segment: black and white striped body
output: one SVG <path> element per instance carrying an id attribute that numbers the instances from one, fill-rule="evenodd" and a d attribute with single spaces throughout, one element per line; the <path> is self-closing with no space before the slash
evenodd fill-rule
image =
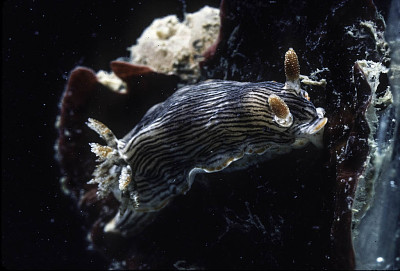
<path id="1" fill-rule="evenodd" d="M 259 156 L 266 157 L 279 153 L 285 153 L 308 142 L 308 138 L 324 125 L 321 114 L 305 97 L 290 89 L 286 89 L 284 84 L 273 82 L 261 82 L 257 83 L 212 80 L 185 87 L 178 90 L 164 102 L 151 107 L 141 121 L 123 138 L 117 142 L 118 152 L 113 171 L 121 171 L 124 167 L 129 169 L 129 184 L 121 192 L 117 183 L 112 188 L 115 195 L 119 198 L 127 212 L 120 220 L 115 222 L 120 228 L 137 226 L 141 217 L 145 217 L 145 213 L 157 211 L 168 203 L 171 198 L 190 189 L 196 172 L 215 172 L 223 169 L 241 158 L 250 156 L 255 157 Z M 271 95 L 277 95 L 288 107 L 294 122 L 283 126 L 277 122 L 268 100 Z"/>
<path id="2" fill-rule="evenodd" d="M 318 117 L 316 110 L 312 103 L 290 91 L 283 91 L 283 84 L 273 82 L 253 83 L 246 83 L 216 80 L 204 82 L 194 86 L 188 86 L 179 90 L 164 102 L 150 109 L 144 117 L 130 133 L 121 140 L 119 152 L 132 171 L 132 177 L 139 195 L 139 208 L 144 210 L 159 209 L 171 197 L 187 190 L 191 186 L 190 174 L 193 169 L 200 169 L 209 172 L 221 170 L 227 166 L 233 161 L 241 158 L 246 154 L 269 152 L 276 152 L 290 148 L 300 134 L 301 124 L 309 123 Z M 268 98 L 272 93 L 281 97 L 288 105 L 296 121 L 290 128 L 281 127 L 273 121 L 273 114 L 268 107 Z"/>

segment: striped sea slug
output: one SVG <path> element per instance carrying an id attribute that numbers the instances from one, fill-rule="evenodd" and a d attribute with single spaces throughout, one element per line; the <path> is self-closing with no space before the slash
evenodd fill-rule
<path id="1" fill-rule="evenodd" d="M 118 232 L 125 235 L 134 235 L 146 226 L 157 212 L 161 209 L 176 195 L 187 192 L 191 188 L 196 172 L 214 172 L 226 169 L 240 169 L 261 159 L 268 159 L 277 154 L 286 153 L 295 148 L 299 148 L 312 141 L 319 148 L 322 144 L 322 129 L 327 121 L 322 108 L 316 108 L 309 100 L 308 93 L 300 88 L 298 58 L 292 48 L 285 55 L 286 83 L 269 82 L 241 82 L 218 80 L 209 80 L 193 85 L 186 86 L 178 90 L 165 101 L 150 108 L 139 123 L 123 139 L 117 139 L 109 128 L 97 120 L 89 119 L 88 126 L 95 131 L 107 142 L 107 146 L 91 143 L 91 149 L 98 157 L 99 164 L 93 173 L 93 178 L 89 183 L 97 183 L 99 197 L 112 193 L 120 202 L 119 213 L 105 226 L 105 231 Z"/>

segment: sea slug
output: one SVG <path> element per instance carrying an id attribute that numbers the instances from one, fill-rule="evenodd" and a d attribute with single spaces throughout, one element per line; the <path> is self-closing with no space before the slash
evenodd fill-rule
<path id="1" fill-rule="evenodd" d="M 130 235 L 135 234 L 149 223 L 154 215 L 161 209 L 175 196 L 188 191 L 192 184 L 196 173 L 221 171 L 226 168 L 238 169 L 262 159 L 268 159 L 277 154 L 288 153 L 291 149 L 303 147 L 310 141 L 318 147 L 322 145 L 322 129 L 327 122 L 322 108 L 315 108 L 306 91 L 301 89 L 299 78 L 300 70 L 296 53 L 291 48 L 285 55 L 286 84 L 271 81 L 263 82 L 242 82 L 218 80 L 209 80 L 193 85 L 189 85 L 179 89 L 165 101 L 150 108 L 139 123 L 123 139 L 117 139 L 109 128 L 97 120 L 89 119 L 88 126 L 95 131 L 107 142 L 107 147 L 94 143 L 90 143 L 92 151 L 97 155 L 100 163 L 93 173 L 93 178 L 89 183 L 98 183 L 98 196 L 104 196 L 111 192 L 121 202 L 119 212 L 113 220 L 106 225 L 105 230 Z"/>

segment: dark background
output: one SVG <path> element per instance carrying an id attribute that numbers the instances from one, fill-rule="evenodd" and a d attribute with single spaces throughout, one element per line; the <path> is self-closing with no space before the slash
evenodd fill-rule
<path id="1" fill-rule="evenodd" d="M 149 1 L 61 1 L 2 1 L 2 102 L 1 117 L 2 125 L 1 160 L 1 207 L 2 211 L 1 228 L 1 246 L 2 266 L 11 269 L 42 269 L 108 268 L 108 263 L 97 253 L 88 249 L 83 216 L 79 214 L 76 203 L 63 194 L 59 186 L 60 171 L 54 157 L 53 146 L 57 137 L 57 132 L 54 125 L 59 108 L 58 104 L 70 71 L 78 65 L 90 67 L 96 71 L 100 69 L 109 70 L 109 62 L 119 57 L 130 56 L 126 48 L 134 44 L 144 29 L 156 18 L 172 14 L 182 17 L 183 11 L 195 12 L 206 4 L 219 7 L 219 0 L 207 1 L 184 1 L 175 0 Z"/>

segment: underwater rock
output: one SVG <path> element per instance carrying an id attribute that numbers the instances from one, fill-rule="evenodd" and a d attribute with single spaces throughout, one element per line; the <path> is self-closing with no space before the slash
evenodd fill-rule
<path id="1" fill-rule="evenodd" d="M 176 15 L 170 15 L 159 19 L 155 19 L 151 25 L 146 29 L 138 39 L 136 44 L 128 48 L 130 52 L 130 57 L 127 61 L 136 66 L 146 67 L 155 72 L 171 75 L 175 75 L 179 76 L 182 83 L 193 83 L 199 80 L 200 74 L 199 62 L 203 59 L 202 55 L 216 40 L 218 36 L 220 26 L 219 9 L 206 6 L 196 12 L 185 14 L 185 18 L 183 22 L 179 21 Z M 115 90 L 126 91 L 126 87 L 123 81 L 116 76 L 114 72 L 99 71 L 97 75 L 100 82 Z"/>
<path id="2" fill-rule="evenodd" d="M 137 44 L 129 48 L 131 55 L 131 62 L 137 64 L 146 65 L 158 72 L 168 74 L 176 74 L 180 76 L 182 80 L 191 83 L 197 81 L 200 75 L 198 64 L 204 51 L 210 47 L 215 42 L 218 35 L 220 26 L 219 13 L 218 9 L 205 6 L 197 12 L 186 14 L 183 22 L 179 22 L 177 16 L 173 15 L 167 16 L 163 18 L 154 20 L 152 24 L 144 31 L 137 41 Z"/>
<path id="3" fill-rule="evenodd" d="M 89 142 L 101 142 L 84 124 L 90 116 L 108 124 L 118 138 L 126 134 L 142 117 L 151 106 L 168 98 L 182 81 L 178 74 L 168 75 L 156 72 L 154 68 L 116 61 L 111 66 L 116 76 L 127 85 L 125 91 L 118 87 L 107 88 L 115 81 L 99 79 L 99 75 L 86 68 L 77 68 L 71 74 L 61 102 L 57 151 L 62 170 L 65 190 L 73 196 L 87 215 L 87 224 L 90 229 L 89 237 L 95 248 L 103 253 L 115 267 L 134 269 L 161 268 L 189 269 L 194 268 L 258 268 L 267 269 L 332 268 L 351 269 L 355 267 L 351 233 L 354 197 L 360 177 L 364 179 L 371 153 L 370 141 L 375 125 L 370 119 L 390 105 L 390 91 L 388 87 L 387 72 L 390 62 L 388 47 L 384 40 L 385 23 L 372 1 L 351 0 L 340 1 L 223 1 L 220 8 L 221 24 L 218 40 L 204 54 L 205 58 L 201 65 L 201 80 L 218 79 L 256 82 L 273 80 L 284 83 L 283 56 L 289 47 L 296 49 L 301 66 L 303 82 L 311 100 L 317 106 L 325 108 L 328 121 L 325 127 L 323 151 L 310 146 L 233 173 L 221 172 L 197 176 L 189 193 L 177 196 L 141 234 L 127 238 L 117 234 L 103 231 L 106 224 L 118 212 L 118 201 L 111 195 L 101 199 L 96 196 L 97 186 L 88 183 L 95 166 L 95 157 L 90 152 Z M 373 72 L 375 83 L 370 80 Z M 380 99 L 386 102 L 375 102 Z"/>

